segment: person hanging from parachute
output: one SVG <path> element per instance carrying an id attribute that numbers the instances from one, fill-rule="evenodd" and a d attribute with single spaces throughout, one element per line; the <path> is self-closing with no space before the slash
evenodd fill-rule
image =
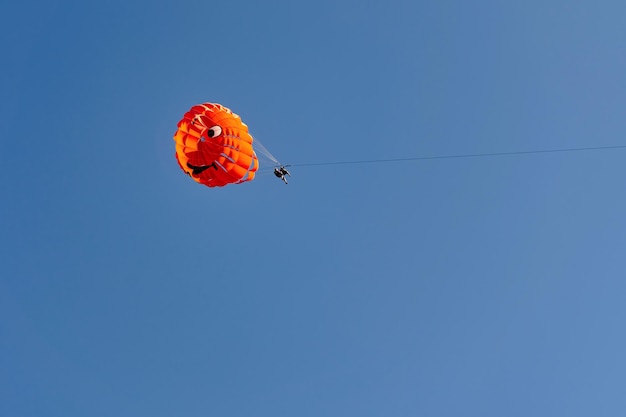
<path id="1" fill-rule="evenodd" d="M 286 175 L 291 175 L 281 163 L 257 140 L 252 137 L 248 130 L 248 126 L 242 121 L 240 117 L 228 108 L 216 103 L 203 103 L 192 107 L 177 124 L 177 129 L 173 138 L 176 144 L 175 156 L 181 169 L 195 181 L 209 187 L 218 187 L 252 181 L 259 169 L 259 159 L 257 155 L 257 151 L 271 161 L 275 168 L 273 173 L 287 184 Z"/>
<path id="2" fill-rule="evenodd" d="M 290 176 L 290 175 L 289 171 L 284 167 L 286 166 L 281 166 L 276 168 L 275 167 L 274 172 L 275 176 L 279 178 L 286 184 L 288 184 L 287 180 L 285 177 L 285 175 Z"/>

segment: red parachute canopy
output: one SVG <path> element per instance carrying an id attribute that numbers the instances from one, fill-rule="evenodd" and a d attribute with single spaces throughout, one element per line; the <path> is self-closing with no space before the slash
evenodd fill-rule
<path id="1" fill-rule="evenodd" d="M 248 127 L 239 116 L 220 104 L 210 103 L 204 103 L 192 107 L 178 123 L 178 129 L 174 135 L 174 140 L 176 144 L 176 157 L 181 169 L 195 181 L 210 187 L 218 187 L 250 181 L 254 178 L 259 165 L 257 156 L 252 145 L 254 138 L 248 133 Z"/>

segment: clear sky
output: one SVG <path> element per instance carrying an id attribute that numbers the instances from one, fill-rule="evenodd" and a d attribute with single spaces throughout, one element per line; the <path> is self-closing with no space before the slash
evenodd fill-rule
<path id="1" fill-rule="evenodd" d="M 626 145 L 626 4 L 623 0 L 331 1 L 49 1 L 5 2 L 0 6 L 0 129 L 2 141 L 0 175 L 0 415 L 10 417 L 265 416 L 269 417 L 422 416 L 622 416 L 626 407 L 626 303 L 626 197 L 624 189 L 626 149 L 369 164 L 294 166 L 287 187 L 270 174 L 241 185 L 212 190 L 192 182 L 176 165 L 172 136 L 179 118 L 195 103 L 219 102 L 233 109 L 282 163 L 289 164 Z"/>

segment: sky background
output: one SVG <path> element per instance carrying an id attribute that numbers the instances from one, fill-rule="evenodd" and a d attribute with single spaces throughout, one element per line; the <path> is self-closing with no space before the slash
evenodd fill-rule
<path id="1" fill-rule="evenodd" d="M 240 115 L 251 131 L 283 164 L 292 164 L 626 145 L 626 5 L 625 1 L 539 0 L 509 1 L 200 1 L 152 2 L 133 0 L 99 2 L 34 0 L 0 5 L 0 128 L 1 136 L 0 192 L 0 415 L 9 417 L 380 416 L 623 416 L 626 409 L 626 255 L 626 195 L 624 189 L 626 149 L 369 164 L 294 166 L 287 187 L 270 173 L 245 184 L 210 190 L 190 180 L 175 163 L 173 135 L 178 121 L 193 104 L 218 101 Z"/>

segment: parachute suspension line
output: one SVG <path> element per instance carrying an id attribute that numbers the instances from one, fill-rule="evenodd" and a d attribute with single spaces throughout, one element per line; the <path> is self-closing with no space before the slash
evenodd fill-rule
<path id="1" fill-rule="evenodd" d="M 290 177 L 291 175 L 284 165 L 280 163 L 277 159 L 261 142 L 254 138 L 255 148 L 265 159 L 270 161 L 271 168 L 269 168 L 277 178 L 281 179 L 285 184 L 289 184 L 286 176 Z M 262 173 L 267 169 L 260 169 L 256 172 Z M 259 157 L 259 155 L 256 156 Z"/>
<path id="2" fill-rule="evenodd" d="M 410 161 L 428 160 L 451 159 L 489 157 L 505 156 L 524 155 L 548 153 L 582 152 L 587 151 L 618 149 L 625 149 L 626 145 L 616 145 L 612 146 L 602 146 L 571 148 L 565 148 L 541 150 L 517 151 L 486 153 L 462 154 L 431 156 L 400 158 L 363 160 L 343 161 L 314 162 L 312 163 L 295 163 L 284 166 L 291 167 L 322 166 L 335 165 L 362 164 L 387 163 Z"/>
<path id="3" fill-rule="evenodd" d="M 261 155 L 256 155 L 259 156 L 264 156 L 266 160 L 268 160 L 271 164 L 272 165 L 277 167 L 282 165 L 266 147 L 256 138 L 254 138 L 254 145 L 253 145 L 256 150 L 258 150 Z"/>

